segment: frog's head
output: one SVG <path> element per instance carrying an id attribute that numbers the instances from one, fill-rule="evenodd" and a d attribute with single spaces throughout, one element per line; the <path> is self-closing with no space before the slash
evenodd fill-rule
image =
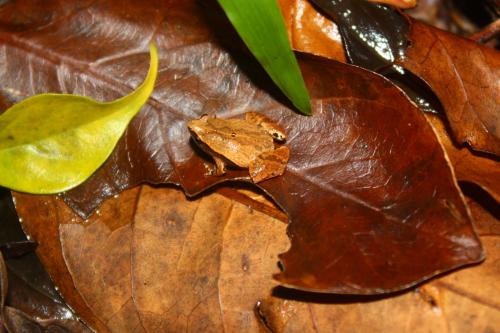
<path id="1" fill-rule="evenodd" d="M 200 119 L 196 119 L 189 121 L 187 125 L 193 139 L 198 142 L 202 142 L 204 137 L 207 133 L 207 123 L 208 117 L 207 115 L 203 115 Z"/>
<path id="2" fill-rule="evenodd" d="M 187 125 L 193 139 L 195 139 L 195 141 L 201 141 L 201 139 L 200 137 L 204 131 L 202 124 L 200 124 L 200 120 L 196 119 L 197 120 L 191 120 Z"/>

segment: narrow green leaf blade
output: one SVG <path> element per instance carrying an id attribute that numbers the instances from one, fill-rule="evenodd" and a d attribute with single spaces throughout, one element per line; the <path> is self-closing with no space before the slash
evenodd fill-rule
<path id="1" fill-rule="evenodd" d="M 276 0 L 218 0 L 229 19 L 247 46 L 277 85 L 299 110 L 305 114 L 311 114 L 310 98 L 303 79 L 296 59 L 290 46 L 284 22 Z"/>
<path id="2" fill-rule="evenodd" d="M 31 97 L 11 107 L 0 116 L 0 185 L 18 191 L 42 194 L 61 192 L 73 188 L 87 179 L 109 156 L 131 120 L 146 102 L 153 91 L 158 69 L 158 59 L 156 47 L 150 44 L 150 66 L 146 79 L 133 93 L 114 101 L 101 103 L 82 96 L 63 94 L 42 94 Z"/>

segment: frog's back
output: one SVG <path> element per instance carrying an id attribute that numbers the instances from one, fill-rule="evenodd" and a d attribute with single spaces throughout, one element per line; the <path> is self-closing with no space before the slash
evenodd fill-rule
<path id="1" fill-rule="evenodd" d="M 208 120 L 209 129 L 206 134 L 205 143 L 215 152 L 240 167 L 246 167 L 259 155 L 263 152 L 274 150 L 273 138 L 259 127 L 257 125 L 241 119 L 221 119 L 213 118 Z"/>

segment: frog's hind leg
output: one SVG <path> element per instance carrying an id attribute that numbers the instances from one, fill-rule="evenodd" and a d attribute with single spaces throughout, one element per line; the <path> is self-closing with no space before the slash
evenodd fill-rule
<path id="1" fill-rule="evenodd" d="M 283 146 L 276 149 L 277 150 L 262 153 L 255 158 L 249 165 L 249 173 L 254 183 L 257 183 L 267 179 L 282 175 L 284 173 L 289 157 L 289 150 L 287 146 Z"/>

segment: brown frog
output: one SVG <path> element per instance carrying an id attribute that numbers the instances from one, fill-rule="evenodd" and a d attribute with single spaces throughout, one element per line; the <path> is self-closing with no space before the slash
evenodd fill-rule
<path id="1" fill-rule="evenodd" d="M 286 134 L 280 126 L 262 114 L 251 112 L 247 112 L 244 119 L 227 119 L 211 118 L 204 116 L 199 119 L 190 121 L 188 127 L 194 140 L 200 148 L 213 157 L 216 165 L 216 175 L 224 175 L 227 163 L 242 168 L 248 168 L 250 176 L 255 183 L 274 177 L 283 175 L 289 158 L 289 149 L 285 146 L 275 147 L 274 140 L 283 143 L 286 139 Z"/>

